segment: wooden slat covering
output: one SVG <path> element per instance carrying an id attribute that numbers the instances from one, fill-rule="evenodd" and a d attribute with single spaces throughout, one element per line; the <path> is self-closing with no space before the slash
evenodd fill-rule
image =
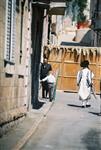
<path id="1" fill-rule="evenodd" d="M 50 62 L 54 71 L 58 69 L 60 70 L 59 73 L 59 77 L 58 82 L 57 89 L 62 90 L 68 91 L 77 92 L 78 86 L 77 88 L 76 82 L 76 78 L 78 70 L 79 72 L 80 67 L 80 63 L 81 61 L 86 59 L 89 60 L 90 64 L 89 66 L 90 68 L 93 72 L 95 76 L 94 75 L 94 80 L 93 80 L 96 93 L 100 93 L 100 89 L 101 71 L 101 48 L 93 47 L 70 47 L 64 46 L 60 47 L 47 45 L 47 46 L 44 47 L 44 54 L 49 60 L 49 64 Z"/>

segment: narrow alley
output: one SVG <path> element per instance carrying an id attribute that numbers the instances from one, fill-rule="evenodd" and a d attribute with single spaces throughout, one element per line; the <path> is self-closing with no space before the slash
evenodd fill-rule
<path id="1" fill-rule="evenodd" d="M 47 116 L 42 122 L 35 133 L 30 139 L 26 145 L 21 149 L 26 150 L 58 150 L 101 150 L 101 117 L 96 114 L 99 113 L 100 103 L 100 99 L 98 100 L 93 99 L 93 96 L 91 101 L 92 105 L 91 108 L 81 108 L 81 104 L 78 100 L 77 94 L 58 92 L 56 100 L 52 108 L 48 114 Z"/>
<path id="2" fill-rule="evenodd" d="M 4 0 L 0 2 L 0 150 L 75 150 L 101 150 L 101 74 L 101 0 Z M 89 103 L 90 93 L 94 87 L 94 94 L 97 95 L 97 99 L 95 100 L 92 94 L 91 107 Z M 82 105 L 79 99 L 78 94 L 78 87 L 80 90 L 79 94 L 83 93 L 84 95 L 89 94 L 89 95 L 82 99 Z M 87 74 L 85 75 L 84 69 L 88 70 Z M 84 92 L 84 89 L 81 85 L 85 85 L 86 89 Z"/>
<path id="3" fill-rule="evenodd" d="M 38 126 L 33 133 L 33 128 L 34 128 L 30 122 L 29 120 L 29 128 L 33 134 L 28 138 L 27 136 L 24 146 L 22 143 L 22 149 L 25 150 L 51 150 L 49 149 L 58 150 L 100 150 L 101 148 L 101 116 L 97 115 L 100 113 L 100 105 L 101 101 L 100 100 L 99 95 L 97 95 L 97 100 L 94 99 L 93 94 L 92 96 L 91 103 L 91 107 L 89 108 L 81 108 L 81 103 L 78 99 L 78 97 L 77 93 L 68 93 L 61 91 L 57 91 L 56 99 L 51 108 L 47 113 L 40 122 Z M 17 145 L 21 140 L 21 135 L 18 134 L 25 131 L 26 125 L 24 122 L 22 122 L 23 128 L 19 127 L 19 126 L 9 133 L 2 138 L 0 142 L 0 149 L 3 150 L 8 150 L 19 149 L 19 145 Z M 35 116 L 31 118 L 31 115 L 29 118 L 33 121 L 35 120 Z M 47 104 L 49 105 L 50 103 L 47 99 Z M 38 118 L 38 113 L 37 115 L 37 120 Z M 18 141 L 16 140 L 19 139 Z"/>

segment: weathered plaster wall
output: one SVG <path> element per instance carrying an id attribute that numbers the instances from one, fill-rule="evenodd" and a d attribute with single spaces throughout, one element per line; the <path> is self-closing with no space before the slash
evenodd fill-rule
<path id="1" fill-rule="evenodd" d="M 27 81 L 30 76 L 28 75 L 28 71 L 29 63 L 28 65 L 30 53 L 28 38 L 29 33 L 30 29 L 28 27 L 28 14 L 29 16 L 28 7 L 28 1 L 25 1 L 23 14 L 23 18 L 22 39 L 22 49 L 20 48 L 21 36 L 21 1 L 19 1 L 16 11 L 16 39 L 15 58 L 15 63 L 13 64 L 6 63 L 6 66 L 5 63 L 4 59 L 5 43 L 5 22 L 6 4 L 6 0 L 2 0 L 4 1 L 0 1 L 0 124 L 2 129 L 2 125 L 8 122 L 13 121 L 26 113 L 28 105 L 28 95 L 27 91 L 28 87 L 28 80 L 27 82 L 26 79 L 27 77 Z"/>

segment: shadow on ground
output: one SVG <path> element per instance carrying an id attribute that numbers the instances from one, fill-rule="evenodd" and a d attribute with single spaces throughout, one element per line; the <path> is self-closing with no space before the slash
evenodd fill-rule
<path id="1" fill-rule="evenodd" d="M 76 107 L 83 108 L 81 106 L 72 104 L 67 104 L 67 105 L 72 107 Z"/>
<path id="2" fill-rule="evenodd" d="M 88 112 L 94 115 L 101 116 L 101 113 L 99 112 Z"/>
<path id="3" fill-rule="evenodd" d="M 101 131 L 100 131 L 96 129 L 91 129 L 83 136 L 82 141 L 84 144 L 87 150 L 101 150 Z"/>

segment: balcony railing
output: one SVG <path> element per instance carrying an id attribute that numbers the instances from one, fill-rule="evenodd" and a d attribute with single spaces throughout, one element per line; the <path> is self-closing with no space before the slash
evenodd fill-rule
<path id="1" fill-rule="evenodd" d="M 61 50 L 66 52 L 70 51 L 68 52 L 74 52 L 75 51 L 77 55 L 81 55 L 81 54 L 85 56 L 93 56 L 91 57 L 96 56 L 101 56 L 101 47 L 92 47 L 78 46 L 63 46 L 59 45 L 61 46 L 55 45 L 45 45 L 44 48 L 44 55 L 47 55 L 48 56 L 51 51 L 54 50 L 55 50 L 55 52 L 61 51 Z"/>

